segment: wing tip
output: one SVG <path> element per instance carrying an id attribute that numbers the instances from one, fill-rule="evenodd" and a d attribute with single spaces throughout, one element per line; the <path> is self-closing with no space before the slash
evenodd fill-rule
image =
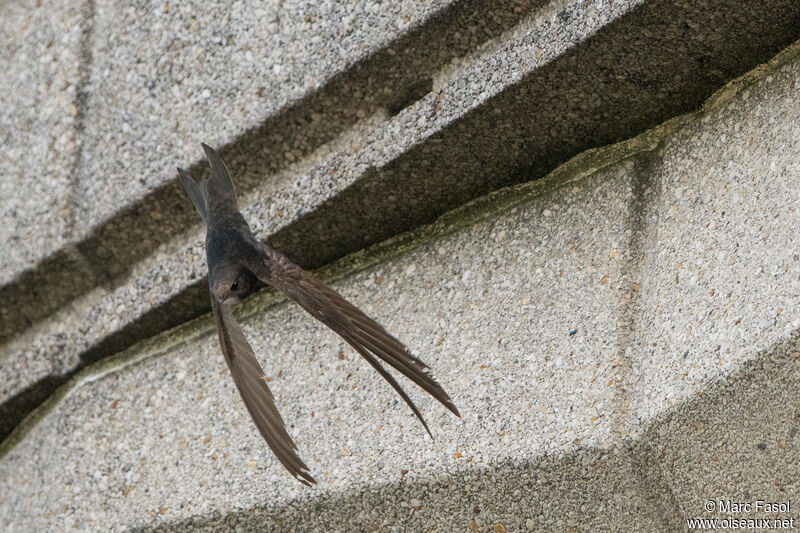
<path id="1" fill-rule="evenodd" d="M 452 401 L 448 401 L 448 403 L 444 406 L 449 410 L 457 417 L 461 419 L 461 415 L 458 409 Z"/>
<path id="2" fill-rule="evenodd" d="M 212 167 L 216 164 L 222 163 L 221 159 L 218 152 L 212 147 L 205 143 L 201 143 L 201 147 L 202 147 L 205 153 L 207 159 L 212 166 Z"/>
<path id="3" fill-rule="evenodd" d="M 317 481 L 311 475 L 309 471 L 305 470 L 306 471 L 301 471 L 294 474 L 295 479 L 304 485 L 310 488 L 313 488 L 313 485 L 317 484 Z"/>
<path id="4" fill-rule="evenodd" d="M 418 417 L 424 427 L 432 441 L 436 441 L 432 433 L 427 424 L 421 416 Z"/>

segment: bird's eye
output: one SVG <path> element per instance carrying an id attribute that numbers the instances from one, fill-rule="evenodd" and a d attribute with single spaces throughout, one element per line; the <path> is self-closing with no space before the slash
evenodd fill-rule
<path id="1" fill-rule="evenodd" d="M 234 281 L 231 287 L 232 292 L 233 291 L 235 291 L 238 289 L 239 285 L 239 281 L 237 280 L 235 281 Z"/>

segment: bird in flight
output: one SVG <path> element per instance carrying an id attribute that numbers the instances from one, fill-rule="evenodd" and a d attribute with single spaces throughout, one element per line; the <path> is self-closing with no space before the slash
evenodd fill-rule
<path id="1" fill-rule="evenodd" d="M 315 481 L 306 465 L 298 455 L 296 446 L 287 431 L 265 380 L 265 375 L 229 306 L 238 302 L 252 290 L 258 280 L 273 286 L 339 335 L 359 353 L 394 389 L 408 405 L 430 435 L 430 431 L 420 412 L 392 375 L 382 366 L 381 361 L 393 367 L 430 394 L 458 417 L 459 413 L 449 396 L 431 374 L 428 366 L 410 353 L 404 345 L 388 333 L 385 329 L 311 274 L 255 238 L 238 208 L 235 190 L 229 173 L 217 152 L 206 144 L 202 145 L 211 167 L 211 177 L 198 183 L 185 170 L 178 168 L 179 178 L 196 209 L 207 226 L 206 249 L 212 310 L 216 321 L 221 348 L 235 383 L 260 433 L 283 466 L 300 482 L 309 486 Z"/>

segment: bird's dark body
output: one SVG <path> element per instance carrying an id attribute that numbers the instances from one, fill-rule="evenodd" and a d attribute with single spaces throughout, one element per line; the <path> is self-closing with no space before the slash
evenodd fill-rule
<path id="1" fill-rule="evenodd" d="M 290 261 L 284 256 L 256 239 L 238 209 L 235 191 L 228 172 L 215 150 L 203 144 L 212 170 L 209 180 L 198 183 L 182 169 L 178 169 L 180 179 L 200 215 L 207 224 L 206 247 L 212 308 L 217 324 L 221 348 L 245 404 L 261 434 L 284 467 L 297 479 L 307 485 L 314 482 L 306 466 L 298 456 L 296 446 L 289 436 L 264 379 L 264 374 L 240 327 L 231 313 L 227 303 L 235 303 L 252 291 L 258 279 L 273 286 L 337 333 L 367 360 L 407 403 L 429 433 L 428 427 L 419 411 L 391 374 L 382 366 L 381 361 L 387 363 L 413 381 L 459 417 L 458 411 L 448 395 L 429 373 L 428 367 L 378 324 L 312 275 Z"/>
<path id="2" fill-rule="evenodd" d="M 206 239 L 206 247 L 207 263 L 209 267 L 209 287 L 213 287 L 218 272 L 235 269 L 243 276 L 247 276 L 251 290 L 255 284 L 255 277 L 250 268 L 263 258 L 263 253 L 258 249 L 254 238 L 240 214 L 243 227 L 219 227 L 209 228 Z M 245 297 L 246 293 L 240 296 Z"/>

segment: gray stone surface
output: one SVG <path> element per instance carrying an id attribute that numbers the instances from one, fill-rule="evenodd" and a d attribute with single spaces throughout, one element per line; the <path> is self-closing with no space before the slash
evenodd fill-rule
<path id="1" fill-rule="evenodd" d="M 373 252 L 378 259 L 336 283 L 338 289 L 397 334 L 434 367 L 465 416 L 458 421 L 417 391 L 412 392 L 435 430 L 432 442 L 382 381 L 341 340 L 295 307 L 262 292 L 238 309 L 245 329 L 261 360 L 291 432 L 321 485 L 306 491 L 286 476 L 256 433 L 229 377 L 207 316 L 83 371 L 70 387 L 0 449 L 0 521 L 9 530 L 65 528 L 174 531 L 193 530 L 452 530 L 567 530 L 684 531 L 687 519 L 732 516 L 703 510 L 707 499 L 782 500 L 796 498 L 799 295 L 793 257 L 794 223 L 796 214 L 797 93 L 800 65 L 797 46 L 718 94 L 698 113 L 675 120 L 628 142 L 582 155 L 545 179 L 502 191 Z M 711 328 L 707 310 L 717 305 L 718 289 L 731 302 Z"/>
<path id="2" fill-rule="evenodd" d="M 470 5 L 447 10 L 447 16 L 436 15 L 448 4 L 430 4 L 418 10 L 409 1 L 402 6 L 363 4 L 365 10 L 339 19 L 333 11 L 324 15 L 337 23 L 319 21 L 318 5 L 281 5 L 278 13 L 289 14 L 290 24 L 277 15 L 271 24 L 280 26 L 281 52 L 307 45 L 307 55 L 282 57 L 291 67 L 285 80 L 270 69 L 264 71 L 254 54 L 234 54 L 239 63 L 229 61 L 232 49 L 219 50 L 210 29 L 191 33 L 183 40 L 210 40 L 216 61 L 206 62 L 205 51 L 198 57 L 184 57 L 199 50 L 199 45 L 183 49 L 166 24 L 191 26 L 192 12 L 164 12 L 164 5 L 150 12 L 144 5 L 124 6 L 97 4 L 87 15 L 85 44 L 92 59 L 81 108 L 84 127 L 75 200 L 80 207 L 73 244 L 64 251 L 58 250 L 31 271 L 9 273 L 16 280 L 0 288 L 0 297 L 18 312 L 7 314 L 0 327 L 0 340 L 13 336 L 31 324 L 50 316 L 97 285 L 121 285 L 141 261 L 159 262 L 150 256 L 196 226 L 198 220 L 173 176 L 175 164 L 187 166 L 197 159 L 199 138 L 215 143 L 233 142 L 237 135 L 245 138 L 237 153 L 224 153 L 229 164 L 247 158 L 250 171 L 240 173 L 239 192 L 252 188 L 256 182 L 272 188 L 264 179 L 353 129 L 359 134 L 358 122 L 384 108 L 394 109 L 415 94 L 426 70 L 408 69 L 422 60 L 427 69 L 443 64 L 517 21 L 527 8 L 501 10 L 484 25 L 484 12 Z M 202 101 L 191 100 L 196 86 L 226 77 L 258 89 L 225 89 L 226 100 L 246 106 L 270 104 L 247 120 L 225 108 L 219 112 L 220 125 L 211 121 Z M 145 57 L 155 57 L 173 73 L 191 76 L 185 84 L 158 78 L 178 92 L 186 106 L 172 110 L 173 96 L 161 90 L 143 91 L 126 84 L 125 79 L 156 76 Z M 196 290 L 168 310 L 162 308 L 161 319 L 187 306 L 180 319 L 206 311 L 207 303 L 197 305 Z M 431 38 L 464 25 L 476 30 L 446 46 L 432 46 Z M 276 202 L 278 212 L 298 214 L 309 206 L 298 202 L 289 193 L 286 206 Z M 299 167 L 275 181 L 302 197 L 296 181 Z M 331 59 L 329 41 L 337 31 L 346 33 L 338 60 Z M 310 71 L 319 71 L 329 83 L 293 84 Z M 109 21 L 138 15 L 147 22 L 119 27 Z M 130 150 L 104 150 L 108 138 L 138 151 L 134 160 Z M 250 32 L 239 18 L 225 26 L 230 31 Z M 212 133 L 186 137 L 186 129 L 175 130 L 177 123 L 201 133 L 208 127 Z M 30 298 L 27 288 L 36 285 L 47 298 Z M 159 35 L 163 34 L 149 49 L 145 35 Z M 386 31 L 386 24 L 396 19 L 395 33 Z M 266 77 L 274 87 L 260 91 L 266 82 L 258 76 Z M 163 142 L 171 143 L 168 160 L 164 154 Z M 188 150 L 193 147 L 188 159 L 173 154 Z M 204 162 L 194 167 L 195 174 L 205 172 Z M 390 36 L 394 47 L 381 48 Z M 162 46 L 176 49 L 164 56 Z M 262 55 L 268 43 L 258 41 Z M 308 9 L 310 20 L 298 14 Z M 126 119 L 138 120 L 134 129 Z M 131 169 L 140 177 L 130 179 Z M 319 159 L 318 153 L 305 166 Z M 153 111 L 144 118 L 143 109 Z"/>
<path id="3" fill-rule="evenodd" d="M 530 202 L 346 279 L 337 288 L 399 335 L 433 366 L 465 415 L 462 422 L 455 419 L 414 391 L 438 439 L 432 442 L 381 381 L 345 344 L 294 306 L 283 304 L 243 321 L 248 336 L 259 354 L 293 436 L 321 483 L 320 490 L 306 491 L 287 478 L 252 428 L 229 379 L 213 335 L 203 336 L 174 351 L 77 388 L 4 459 L 0 467 L 6 490 L 24 475 L 26 484 L 11 491 L 0 512 L 8 527 L 100 527 L 112 520 L 121 527 L 175 522 L 269 503 L 280 508 L 349 496 L 354 485 L 366 488 L 408 483 L 408 501 L 395 519 L 369 512 L 370 520 L 402 520 L 403 508 L 412 514 L 410 528 L 429 521 L 424 507 L 437 508 L 442 487 L 460 486 L 441 503 L 457 509 L 462 528 L 472 521 L 518 529 L 529 521 L 556 526 L 567 520 L 584 527 L 607 520 L 638 520 L 646 530 L 658 531 L 660 516 L 640 491 L 598 492 L 598 511 L 582 517 L 572 498 L 559 496 L 577 477 L 583 480 L 570 489 L 575 498 L 590 497 L 603 486 L 628 483 L 635 468 L 626 453 L 611 451 L 615 406 L 619 398 L 614 367 L 619 350 L 617 324 L 625 296 L 624 255 L 611 252 L 625 249 L 632 185 L 629 164 L 548 188 Z M 513 483 L 501 482 L 506 500 L 487 499 L 483 511 L 473 512 L 490 495 L 480 492 L 493 478 L 522 473 L 552 507 L 512 511 Z M 45 482 L 69 500 L 68 509 L 41 490 Z M 475 485 L 474 504 L 450 500 Z M 454 517 L 444 513 L 428 527 L 446 529 Z M 64 465 L 56 481 L 47 474 L 56 463 Z M 16 523 L 9 510 L 22 509 L 26 518 Z M 25 457 L 39 457 L 35 473 Z M 119 438 L 135 427 L 136 439 Z M 542 470 L 525 467 L 533 461 Z"/>
<path id="4" fill-rule="evenodd" d="M 282 107 L 267 94 L 269 120 L 231 140 L 223 152 L 234 173 L 256 233 L 306 266 L 317 266 L 408 229 L 476 195 L 511 182 L 537 177 L 576 151 L 622 137 L 695 102 L 723 80 L 792 34 L 793 6 L 777 15 L 783 4 L 776 2 L 743 25 L 737 23 L 742 4 L 734 2 L 719 11 L 716 25 L 700 24 L 707 11 L 688 5 L 685 19 L 698 21 L 689 29 L 663 21 L 668 6 L 661 2 L 588 6 L 581 2 L 499 6 L 490 17 L 479 2 L 466 2 L 422 15 L 418 25 L 402 29 L 389 45 L 370 32 L 380 53 L 363 56 L 348 47 L 357 61 L 333 63 L 343 74 L 307 90 L 294 106 Z M 174 180 L 164 183 L 172 169 L 157 146 L 150 146 L 151 159 L 99 156 L 98 143 L 114 138 L 110 130 L 132 139 L 141 133 L 151 140 L 162 123 L 164 142 L 182 143 L 171 121 L 153 122 L 154 130 L 113 125 L 129 116 L 145 121 L 142 109 L 166 109 L 164 89 L 128 90 L 118 77 L 131 76 L 139 80 L 159 74 L 150 63 L 131 59 L 148 52 L 133 44 L 143 29 L 129 24 L 117 43 L 105 19 L 139 15 L 167 37 L 190 14 L 180 12 L 96 4 L 92 21 L 93 78 L 87 89 L 85 148 L 82 152 L 81 176 L 94 176 L 78 196 L 85 205 L 82 232 L 92 234 L 54 261 L 0 289 L 7 313 L 0 336 L 19 336 L 0 348 L 0 358 L 16 361 L 2 392 L 3 434 L 80 365 L 108 355 L 209 310 L 201 268 L 190 260 L 202 256 L 196 215 Z M 719 68 L 703 69 L 679 56 L 695 52 L 700 43 L 714 49 Z M 115 190 L 117 213 L 97 227 L 89 211 Z M 133 165 L 148 168 L 158 166 L 137 185 L 116 178 Z M 191 62 L 181 47 L 170 60 L 154 54 L 188 76 Z M 288 25 L 285 31 L 314 37 L 339 28 Z M 204 76 L 197 75 L 179 86 L 194 94 Z M 755 44 L 748 36 L 771 24 L 773 31 Z M 215 40 L 204 25 L 192 38 Z M 179 124 L 194 124 L 203 113 L 189 113 Z M 284 138 L 306 144 L 284 150 Z M 30 285 L 49 297 L 29 297 Z M 157 46 L 180 47 L 164 36 Z M 42 366 L 41 353 L 52 354 L 52 360 Z M 196 70 L 201 74 L 211 67 L 202 61 Z M 237 62 L 223 67 L 250 71 Z M 611 81 L 599 87 L 595 80 L 606 76 Z M 297 57 L 293 72 L 307 63 Z M 650 39 L 654 27 L 660 28 L 657 40 Z M 30 373 L 19 361 L 32 361 Z M 148 113 L 150 120 L 169 113 Z M 118 68 L 129 59 L 133 69 Z M 180 101 L 202 105 L 188 96 Z M 241 102 L 251 102 L 242 88 Z M 592 68 L 575 69 L 578 61 Z M 654 83 L 637 86 L 643 78 Z M 229 20 L 225 28 L 240 27 Z"/>
<path id="5" fill-rule="evenodd" d="M 15 85 L 1 120 L 28 135 L 4 139 L 11 155 L 2 159 L 4 238 L 28 243 L 4 256 L 0 337 L 0 434 L 6 434 L 36 405 L 51 398 L 0 445 L 0 529 L 291 530 L 686 530 L 685 518 L 725 517 L 702 508 L 708 499 L 796 500 L 800 265 L 796 251 L 800 165 L 800 43 L 726 87 L 696 112 L 676 118 L 632 140 L 580 155 L 541 181 L 533 182 L 576 152 L 630 135 L 701 102 L 719 84 L 765 56 L 800 29 L 796 3 L 767 2 L 755 13 L 743 2 L 677 4 L 657 1 L 607 5 L 564 2 L 504 4 L 479 21 L 482 2 L 371 7 L 366 3 L 349 41 L 337 19 L 341 6 L 283 6 L 275 34 L 289 48 L 310 46 L 319 56 L 294 56 L 281 67 L 236 77 L 249 63 L 226 62 L 232 89 L 222 89 L 208 58 L 249 60 L 233 27 L 254 43 L 242 5 L 225 12 L 217 29 L 203 24 L 209 14 L 176 11 L 175 6 L 123 7 L 96 2 L 82 12 L 4 4 L 11 74 L 54 47 L 37 42 L 62 32 L 59 62 L 34 64 L 34 80 L 71 80 L 54 100 Z M 392 392 L 337 337 L 266 291 L 238 309 L 292 433 L 321 484 L 309 492 L 286 477 L 255 431 L 230 381 L 206 316 L 207 300 L 201 230 L 185 196 L 169 179 L 173 152 L 195 161 L 181 127 L 202 133 L 210 115 L 256 233 L 307 265 L 320 265 L 411 228 L 416 229 L 322 269 L 345 294 L 387 325 L 431 364 L 466 416 L 459 422 L 414 390 L 437 438 L 431 442 Z M 135 83 L 170 78 L 187 91 L 174 110 L 163 87 Z M 260 75 L 288 92 L 265 92 L 261 108 L 247 95 Z M 42 161 L 48 172 L 20 182 L 19 161 Z M 202 116 L 204 79 L 223 102 Z M 160 58 L 139 43 L 147 25 L 152 28 Z M 391 29 L 389 22 L 407 8 L 418 15 Z M 37 97 L 48 101 L 47 113 L 30 113 Z M 418 226 L 478 195 L 431 226 Z M 141 166 L 142 181 L 118 178 Z M 148 338 L 115 357 L 81 368 Z M 198 41 L 185 49 L 171 38 Z M 103 143 L 127 149 L 110 155 Z M 60 149 L 40 150 L 44 138 Z M 84 73 L 72 59 L 92 64 Z"/>
<path id="6" fill-rule="evenodd" d="M 72 238 L 75 209 L 72 193 L 80 140 L 81 116 L 79 105 L 84 83 L 80 67 L 85 64 L 85 43 L 83 39 L 86 11 L 84 2 L 35 6 L 33 2 L 9 1 L 0 6 L 0 113 L 0 251 L 0 338 L 15 334 L 27 334 L 27 343 L 20 346 L 0 346 L 0 435 L 5 435 L 37 404 L 45 399 L 60 382 L 53 370 L 53 361 L 65 345 L 65 324 L 59 324 L 36 342 L 36 333 L 30 330 L 32 318 L 43 312 L 53 312 L 62 302 L 91 289 L 97 283 L 93 271 L 76 250 Z M 36 267 L 52 273 L 49 284 L 39 285 L 34 277 L 19 274 Z"/>
<path id="7" fill-rule="evenodd" d="M 136 201 L 173 178 L 176 162 L 183 165 L 199 159 L 198 144 L 201 140 L 216 146 L 228 144 L 243 132 L 257 128 L 265 119 L 294 104 L 307 93 L 327 83 L 345 68 L 447 7 L 448 1 L 363 2 L 356 3 L 289 1 L 272 1 L 264 3 L 236 2 L 211 2 L 178 4 L 97 2 L 95 9 L 92 70 L 87 113 L 87 143 L 93 148 L 84 152 L 80 170 L 79 203 L 86 232 L 103 222 L 125 205 Z M 290 160 L 303 154 L 302 139 L 286 138 L 284 150 L 275 155 Z M 112 151 L 119 157 L 103 157 Z"/>
<path id="8" fill-rule="evenodd" d="M 794 529 L 798 524 L 796 503 L 800 490 L 800 470 L 797 459 L 800 448 L 798 433 L 800 406 L 797 391 L 800 384 L 800 335 L 796 326 L 791 333 L 773 345 L 768 345 L 729 374 L 693 393 L 691 400 L 680 404 L 648 429 L 642 441 L 642 461 L 658 464 L 680 509 L 687 518 L 743 518 L 794 519 Z M 768 502 L 792 502 L 791 511 L 768 513 L 755 511 L 756 500 Z M 726 512 L 720 509 L 719 500 L 752 503 L 751 512 Z M 706 513 L 704 506 L 708 500 L 715 500 L 715 510 Z M 704 369 L 698 369 L 690 374 L 695 381 Z M 689 386 L 682 392 L 689 393 L 693 387 Z M 788 530 L 793 529 L 785 526 L 779 529 Z"/>
<path id="9" fill-rule="evenodd" d="M 3 252 L 0 256 L 0 285 L 5 285 L 18 273 L 37 264 L 54 251 L 68 244 L 72 212 L 70 189 L 76 154 L 76 95 L 80 88 L 79 70 L 82 32 L 81 2 L 71 2 L 66 5 L 49 5 L 38 8 L 32 7 L 31 2 L 9 1 L 0 5 L 0 78 L 3 88 L 0 92 L 0 199 L 0 240 L 3 244 Z M 6 309 L 0 307 L 0 316 L 5 321 Z M 67 262 L 66 268 L 75 268 L 74 263 Z"/>
<path id="10" fill-rule="evenodd" d="M 754 12 L 746 2 L 728 2 L 709 10 L 705 4 L 681 4 L 659 1 L 588 5 L 583 2 L 521 2 L 510 4 L 470 1 L 423 10 L 389 40 L 360 26 L 362 18 L 382 29 L 398 12 L 376 10 L 377 22 L 365 15 L 354 22 L 372 49 L 361 55 L 347 38 L 341 49 L 353 52 L 354 61 L 328 63 L 325 53 L 313 69 L 298 55 L 294 69 L 342 73 L 319 85 L 303 85 L 304 96 L 272 106 L 255 127 L 225 102 L 251 102 L 248 89 L 222 99 L 221 112 L 238 120 L 242 129 L 215 141 L 228 143 L 222 154 L 238 167 L 242 188 L 269 197 L 258 218 L 269 211 L 280 227 L 263 235 L 305 265 L 317 266 L 425 222 L 468 199 L 513 182 L 538 177 L 585 148 L 625 138 L 682 111 L 692 109 L 724 81 L 755 65 L 798 36 L 800 11 L 795 1 L 773 0 Z M 196 47 L 181 49 L 185 14 L 163 13 L 163 4 L 140 14 L 141 24 L 153 28 L 154 44 L 138 38 L 138 25 L 127 25 L 116 43 L 106 20 L 135 16 L 97 3 L 92 24 L 93 74 L 88 88 L 85 150 L 81 150 L 81 200 L 85 205 L 77 251 L 96 272 L 91 283 L 123 284 L 134 265 L 196 224 L 196 218 L 171 175 L 172 164 L 196 162 L 188 140 L 175 140 L 174 114 L 181 124 L 196 124 L 195 114 L 204 118 L 191 135 L 213 122 L 218 133 L 228 127 L 208 119 L 209 109 L 184 113 L 159 84 L 143 89 L 136 83 L 210 69 Z M 2 288 L 2 296 L 24 310 L 13 323 L 6 320 L 4 336 L 49 315 L 86 290 L 43 301 L 24 299 L 26 286 L 63 287 L 60 264 L 43 263 L 26 279 Z M 261 68 L 245 69 L 262 56 L 235 53 L 240 27 L 236 8 L 224 20 L 229 42 L 196 21 L 198 32 L 185 34 L 213 51 L 223 47 L 224 68 L 259 73 Z M 292 13 L 285 35 L 338 36 L 343 29 L 319 15 L 319 24 L 296 21 L 298 9 L 282 6 Z M 193 96 L 206 81 L 218 92 L 214 75 L 172 84 L 187 91 L 177 102 L 202 106 Z M 191 317 L 207 309 L 197 306 L 197 291 L 173 296 L 183 301 L 160 313 L 167 321 L 176 307 Z M 113 195 L 114 211 L 95 218 L 91 211 Z M 128 148 L 120 153 L 96 148 L 111 137 Z M 325 157 L 342 146 L 355 151 L 355 157 Z M 138 136 L 177 146 L 126 141 Z M 311 177 L 304 173 L 324 159 L 326 163 Z M 150 122 L 135 128 L 119 118 Z M 186 152 L 186 158 L 160 155 Z M 135 171 L 139 178 L 118 179 Z M 150 146 L 144 157 L 138 144 Z"/>
<path id="11" fill-rule="evenodd" d="M 765 75 L 700 119 L 690 124 L 666 144 L 658 159 L 653 161 L 650 180 L 643 198 L 642 235 L 637 252 L 643 255 L 637 274 L 641 290 L 636 339 L 632 344 L 634 385 L 632 411 L 637 419 L 648 420 L 660 409 L 676 405 L 781 340 L 791 331 L 800 329 L 800 257 L 796 240 L 800 209 L 800 91 L 800 59 L 796 58 Z"/>

